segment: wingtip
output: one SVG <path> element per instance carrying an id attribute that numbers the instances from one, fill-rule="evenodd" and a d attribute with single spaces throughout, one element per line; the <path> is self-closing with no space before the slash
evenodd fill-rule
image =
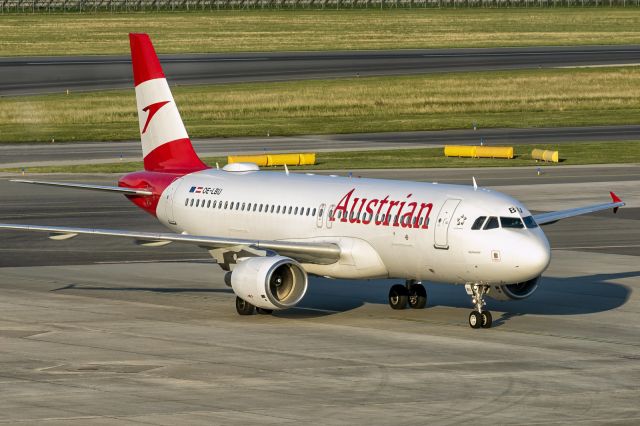
<path id="1" fill-rule="evenodd" d="M 614 203 L 621 202 L 623 201 L 614 193 L 611 190 L 610 195 Z"/>

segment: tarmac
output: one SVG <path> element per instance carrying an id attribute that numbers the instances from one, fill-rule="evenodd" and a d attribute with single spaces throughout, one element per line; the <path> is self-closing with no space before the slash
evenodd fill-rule
<path id="1" fill-rule="evenodd" d="M 536 294 L 518 303 L 487 301 L 495 317 L 492 330 L 471 330 L 466 321 L 472 304 L 462 287 L 426 282 L 430 302 L 425 310 L 394 311 L 385 303 L 391 280 L 349 281 L 312 278 L 307 296 L 296 309 L 242 318 L 235 313 L 233 292 L 223 284 L 223 274 L 202 250 L 189 247 L 141 248 L 119 239 L 81 238 L 56 243 L 41 235 L 3 232 L 0 265 L 0 423 L 28 425 L 142 424 L 146 425 L 251 424 L 397 425 L 482 423 L 497 424 L 638 424 L 640 420 L 640 261 L 640 165 L 543 168 L 539 177 L 535 168 L 500 169 L 359 171 L 358 175 L 463 183 L 475 174 L 478 184 L 515 195 L 536 212 L 608 201 L 610 189 L 629 203 L 615 215 L 611 211 L 570 219 L 543 228 L 554 247 L 552 262 Z M 162 228 L 151 218 L 117 195 L 18 185 L 0 179 L 0 221 L 153 230 Z M 59 179 L 112 184 L 117 176 L 55 176 Z"/>

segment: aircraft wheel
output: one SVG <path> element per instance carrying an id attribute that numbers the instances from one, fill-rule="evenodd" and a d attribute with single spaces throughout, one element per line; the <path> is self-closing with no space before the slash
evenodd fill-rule
<path id="1" fill-rule="evenodd" d="M 481 314 L 482 319 L 482 323 L 481 324 L 482 328 L 490 328 L 492 324 L 492 316 L 490 312 L 488 311 L 483 311 Z"/>
<path id="2" fill-rule="evenodd" d="M 469 325 L 474 329 L 479 329 L 482 325 L 482 320 L 483 322 L 482 315 L 477 311 L 472 311 L 469 316 Z"/>
<path id="3" fill-rule="evenodd" d="M 396 284 L 391 287 L 389 294 L 389 304 L 392 309 L 399 310 L 405 309 L 407 305 L 408 301 L 409 292 L 405 286 L 400 284 Z"/>
<path id="4" fill-rule="evenodd" d="M 255 310 L 255 306 L 244 300 L 239 297 L 236 297 L 236 309 L 238 314 L 241 315 L 253 315 Z"/>
<path id="5" fill-rule="evenodd" d="M 427 294 L 426 290 L 424 286 L 420 284 L 411 285 L 409 289 L 408 302 L 409 307 L 416 309 L 422 309 L 426 307 L 427 301 Z"/>
<path id="6" fill-rule="evenodd" d="M 257 307 L 256 310 L 257 313 L 263 315 L 270 315 L 274 312 L 272 311 L 274 310 L 268 309 Z"/>

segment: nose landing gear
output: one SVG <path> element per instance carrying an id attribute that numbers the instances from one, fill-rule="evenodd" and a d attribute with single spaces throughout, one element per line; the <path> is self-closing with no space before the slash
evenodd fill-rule
<path id="1" fill-rule="evenodd" d="M 486 304 L 484 297 L 489 290 L 489 285 L 475 284 L 466 284 L 465 288 L 468 294 L 472 296 L 472 302 L 476 309 L 469 314 L 469 324 L 473 329 L 486 328 L 490 328 L 492 324 L 492 317 L 490 311 L 482 309 Z"/>
<path id="2" fill-rule="evenodd" d="M 404 309 L 408 306 L 414 309 L 423 309 L 427 303 L 427 295 L 425 287 L 419 282 L 415 280 L 407 280 L 404 285 L 400 284 L 396 284 L 392 286 L 389 292 L 389 304 L 392 309 L 400 310 Z"/>

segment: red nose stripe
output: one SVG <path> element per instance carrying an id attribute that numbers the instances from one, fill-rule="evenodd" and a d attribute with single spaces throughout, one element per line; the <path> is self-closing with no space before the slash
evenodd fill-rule
<path id="1" fill-rule="evenodd" d="M 161 78 L 165 77 L 158 58 L 148 35 L 146 34 L 140 34 L 130 33 L 129 35 L 135 86 L 152 79 Z"/>
<path id="2" fill-rule="evenodd" d="M 188 138 L 180 139 L 165 143 L 157 147 L 144 157 L 144 168 L 148 171 L 158 171 L 180 173 L 188 173 L 203 170 L 209 167 L 201 161 L 195 152 Z"/>

